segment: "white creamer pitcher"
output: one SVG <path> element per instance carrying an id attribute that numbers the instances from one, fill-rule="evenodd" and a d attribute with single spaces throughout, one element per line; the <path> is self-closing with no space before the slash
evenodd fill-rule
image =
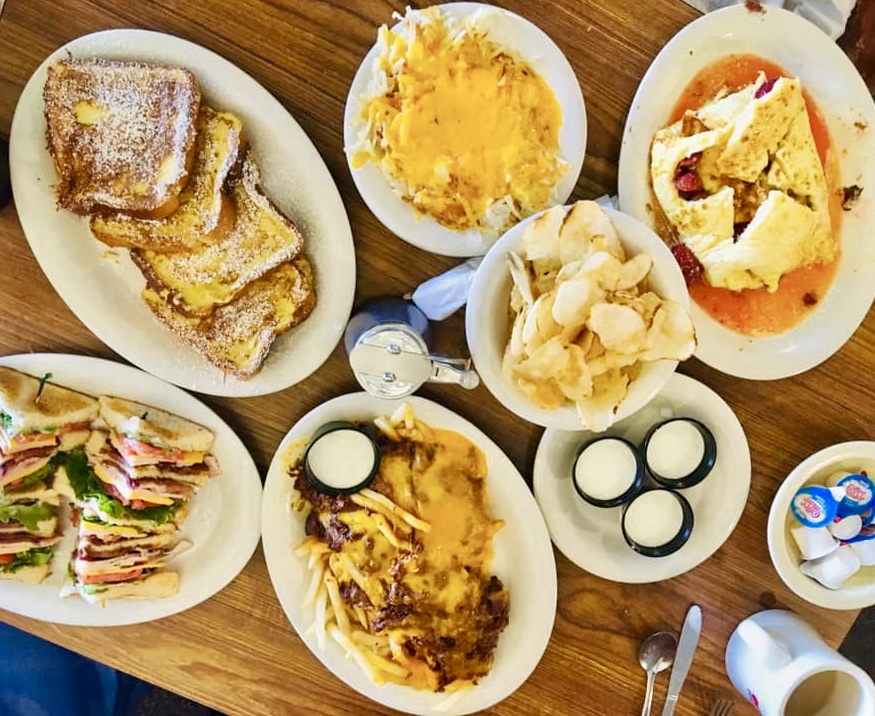
<path id="1" fill-rule="evenodd" d="M 729 639 L 725 656 L 727 672 L 734 686 L 765 716 L 875 716 L 875 684 L 864 671 L 826 644 L 812 627 L 792 613 L 784 610 L 768 610 L 756 614 L 741 622 Z"/>

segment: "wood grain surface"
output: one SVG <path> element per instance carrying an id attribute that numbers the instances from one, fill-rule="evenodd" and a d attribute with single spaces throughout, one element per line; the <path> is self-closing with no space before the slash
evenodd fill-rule
<path id="1" fill-rule="evenodd" d="M 580 570 L 557 552 L 559 602 L 553 635 L 541 663 L 518 692 L 488 711 L 492 714 L 631 714 L 640 712 L 646 678 L 637 661 L 638 646 L 652 631 L 679 629 L 689 604 L 700 604 L 704 613 L 702 640 L 675 713 L 681 716 L 705 714 L 716 697 L 735 698 L 737 715 L 754 714 L 726 678 L 722 654 L 736 622 L 764 607 L 781 606 L 797 611 L 833 645 L 840 643 L 857 614 L 816 608 L 799 600 L 783 585 L 769 561 L 765 533 L 769 505 L 781 481 L 799 461 L 825 446 L 853 439 L 874 440 L 875 393 L 872 378 L 875 321 L 870 314 L 851 340 L 831 359 L 804 374 L 779 381 L 755 382 L 725 376 L 692 359 L 679 368 L 717 391 L 736 412 L 749 438 L 753 469 L 750 498 L 738 526 L 723 547 L 705 563 L 682 576 L 658 584 L 628 585 L 605 581 Z M 0 25 L 0 133 L 7 136 L 18 96 L 33 70 L 58 46 L 88 32 L 112 28 L 143 28 L 175 34 L 216 51 L 249 73 L 279 99 L 315 143 L 340 189 L 355 237 L 357 264 L 357 301 L 382 293 L 401 294 L 458 262 L 414 249 L 385 230 L 365 207 L 353 184 L 342 152 L 342 116 L 348 88 L 361 59 L 375 40 L 377 27 L 406 5 L 401 1 L 359 0 L 349 3 L 308 0 L 152 0 L 7 0 Z M 184 613 L 149 624 L 102 629 L 59 626 L 0 611 L 4 621 L 230 714 L 378 714 L 387 711 L 357 694 L 324 669 L 295 634 L 276 599 L 260 548 L 244 571 L 217 596 Z M 564 51 L 577 74 L 586 102 L 589 135 L 586 162 L 572 198 L 591 198 L 616 191 L 617 164 L 624 119 L 639 80 L 665 41 L 698 14 L 679 0 L 556 0 L 547 4 L 504 0 L 502 5 L 535 21 Z M 50 351 L 79 353 L 123 360 L 94 337 L 63 303 L 39 269 L 11 205 L 0 211 L 1 303 L 0 354 Z M 340 346 L 321 369 L 300 384 L 269 396 L 240 399 L 199 396 L 239 433 L 263 475 L 281 438 L 300 416 L 327 399 L 359 389 Z M 426 386 L 420 393 L 460 413 L 493 438 L 530 482 L 536 447 L 542 431 L 508 414 L 482 386 L 471 393 L 451 386 Z M 437 350 L 451 354 L 465 354 L 463 312 L 436 326 Z M 664 674 L 657 681 L 655 705 L 660 710 L 668 679 Z"/>

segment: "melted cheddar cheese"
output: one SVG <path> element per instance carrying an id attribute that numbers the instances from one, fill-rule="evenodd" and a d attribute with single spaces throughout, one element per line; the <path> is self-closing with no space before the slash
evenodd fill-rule
<path id="1" fill-rule="evenodd" d="M 361 118 L 366 127 L 365 147 L 352 155 L 352 167 L 359 168 L 372 159 L 409 203 L 447 228 L 462 231 L 474 228 L 499 233 L 515 221 L 546 206 L 567 165 L 558 157 L 562 109 L 552 89 L 536 70 L 486 39 L 486 31 L 473 22 L 458 29 L 435 8 L 409 12 L 398 33 L 382 26 L 379 37 L 380 52 L 372 85 L 382 89 L 365 103 Z"/>
<path id="2" fill-rule="evenodd" d="M 489 672 L 498 635 L 507 623 L 509 600 L 507 590 L 489 571 L 493 556 L 493 537 L 504 524 L 489 515 L 486 459 L 479 447 L 457 432 L 431 428 L 427 439 L 382 440 L 380 470 L 370 488 L 425 524 L 414 528 L 381 512 L 358 506 L 346 497 L 340 502 L 326 502 L 306 486 L 298 465 L 290 470 L 298 475 L 295 483 L 322 527 L 317 529 L 333 551 L 327 561 L 347 605 L 362 612 L 369 633 L 387 635 L 404 653 L 405 676 L 384 675 L 385 679 L 416 688 L 440 691 L 452 684 L 473 683 Z"/>

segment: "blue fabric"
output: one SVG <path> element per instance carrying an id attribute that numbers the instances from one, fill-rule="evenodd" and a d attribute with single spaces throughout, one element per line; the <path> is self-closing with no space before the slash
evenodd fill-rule
<path id="1" fill-rule="evenodd" d="M 139 702 L 153 687 L 139 680 L 0 622 L 0 716 L 130 716 Z"/>

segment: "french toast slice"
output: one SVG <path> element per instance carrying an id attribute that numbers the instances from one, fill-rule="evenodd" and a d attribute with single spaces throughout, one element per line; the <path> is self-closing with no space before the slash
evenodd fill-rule
<path id="1" fill-rule="evenodd" d="M 165 253 L 144 249 L 133 249 L 130 256 L 143 274 L 149 286 L 178 311 L 193 316 L 206 316 L 216 307 L 229 303 L 248 284 L 280 264 L 298 256 L 304 248 L 304 238 L 294 223 L 281 213 L 261 190 L 259 170 L 250 152 L 246 151 L 240 163 L 239 172 L 236 168 L 227 182 L 235 213 L 234 225 L 226 234 L 215 241 L 188 251 Z"/>
<path id="2" fill-rule="evenodd" d="M 134 217 L 121 212 L 93 215 L 90 222 L 91 233 L 99 240 L 113 247 L 143 248 L 159 251 L 176 251 L 194 247 L 229 229 L 233 219 L 233 210 L 230 200 L 221 190 L 230 171 L 237 161 L 243 145 L 242 121 L 232 113 L 218 111 L 202 105 L 197 119 L 195 154 L 188 180 L 179 195 L 177 207 L 168 216 L 158 219 Z"/>
<path id="3" fill-rule="evenodd" d="M 281 264 L 248 285 L 229 303 L 216 307 L 210 315 L 203 317 L 186 316 L 166 301 L 153 289 L 147 286 L 142 293 L 143 299 L 156 316 L 188 345 L 198 351 L 216 367 L 241 379 L 248 379 L 258 372 L 275 338 L 301 322 L 311 313 L 316 303 L 316 294 L 311 267 L 307 259 L 301 254 L 296 259 Z"/>
<path id="4" fill-rule="evenodd" d="M 184 68 L 93 58 L 68 58 L 49 65 L 43 93 L 48 145 L 58 176 L 56 188 L 58 206 L 83 215 L 97 211 L 154 212 L 177 197 L 187 179 L 195 144 L 195 125 L 200 103 L 200 89 L 195 76 Z"/>

